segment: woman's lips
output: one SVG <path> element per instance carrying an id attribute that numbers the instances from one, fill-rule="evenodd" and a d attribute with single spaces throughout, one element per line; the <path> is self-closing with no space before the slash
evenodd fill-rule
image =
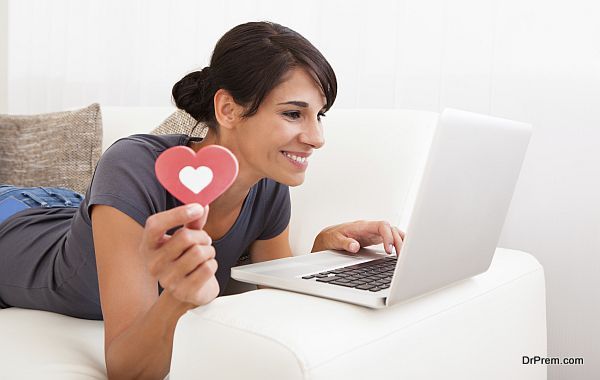
<path id="1" fill-rule="evenodd" d="M 282 156 L 296 168 L 301 169 L 306 169 L 308 165 L 308 159 L 307 159 L 303 162 L 299 162 L 289 157 L 284 154 L 284 151 L 281 151 Z M 305 156 L 303 157 L 307 157 L 311 154 L 305 154 Z M 290 152 L 288 152 L 291 154 L 294 154 Z M 287 150 L 286 153 L 288 153 Z"/>
<path id="2" fill-rule="evenodd" d="M 288 154 L 294 155 L 300 157 L 304 157 L 308 158 L 312 153 L 313 152 L 304 152 L 286 151 L 281 151 L 283 152 L 290 153 Z"/>

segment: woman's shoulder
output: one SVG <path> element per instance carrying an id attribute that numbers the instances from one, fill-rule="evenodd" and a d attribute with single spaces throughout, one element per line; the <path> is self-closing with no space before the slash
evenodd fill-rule
<path id="1" fill-rule="evenodd" d="M 167 205 L 167 193 L 156 177 L 154 162 L 161 151 L 177 145 L 186 139 L 188 135 L 164 135 L 134 134 L 117 140 L 104 152 L 96 166 L 87 195 L 88 205 L 95 204 L 111 205 L 130 216 L 143 226 L 147 217 L 157 212 L 164 211 Z"/>
<path id="2" fill-rule="evenodd" d="M 115 141 L 101 156 L 96 166 L 92 180 L 93 184 L 101 190 L 115 194 L 116 190 L 113 186 L 126 186 L 133 187 L 137 183 L 139 187 L 148 189 L 153 183 L 157 193 L 162 190 L 155 178 L 154 163 L 159 154 L 166 149 L 184 143 L 189 139 L 187 135 L 178 134 L 164 135 L 134 134 Z"/>

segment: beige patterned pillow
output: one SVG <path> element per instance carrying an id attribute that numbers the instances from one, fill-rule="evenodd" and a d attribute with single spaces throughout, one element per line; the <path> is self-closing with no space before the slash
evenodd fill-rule
<path id="1" fill-rule="evenodd" d="M 80 110 L 26 116 L 0 115 L 0 183 L 28 187 L 42 186 L 69 188 L 84 195 L 91 180 L 93 172 L 101 154 L 102 142 L 102 122 L 99 104 L 95 103 Z"/>
<path id="2" fill-rule="evenodd" d="M 195 130 L 194 126 L 198 123 L 193 117 L 183 110 L 177 110 L 166 119 L 156 128 L 149 133 L 154 135 L 177 134 L 185 134 L 190 135 L 190 133 L 194 128 L 192 137 L 200 137 L 204 138 L 208 130 L 204 123 L 199 123 Z"/>

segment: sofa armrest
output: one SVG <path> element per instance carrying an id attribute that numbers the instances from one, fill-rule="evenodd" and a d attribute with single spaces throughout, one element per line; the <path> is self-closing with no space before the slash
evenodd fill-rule
<path id="1" fill-rule="evenodd" d="M 209 304 L 189 311 L 180 320 L 176 329 L 170 376 L 171 380 L 192 378 L 249 379 L 279 378 L 284 379 L 379 378 L 424 378 L 546 379 L 546 367 L 542 365 L 522 365 L 522 356 L 546 356 L 546 317 L 544 272 L 537 260 L 527 253 L 498 248 L 489 271 L 416 299 L 384 309 L 376 310 L 327 299 L 275 289 L 264 289 L 218 298 Z"/>

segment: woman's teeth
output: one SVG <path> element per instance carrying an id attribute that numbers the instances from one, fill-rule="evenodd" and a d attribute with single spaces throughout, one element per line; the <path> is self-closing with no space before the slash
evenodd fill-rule
<path id="1" fill-rule="evenodd" d="M 282 152 L 285 156 L 299 163 L 305 163 L 307 159 L 306 157 L 299 157 L 292 154 L 286 152 Z"/>

